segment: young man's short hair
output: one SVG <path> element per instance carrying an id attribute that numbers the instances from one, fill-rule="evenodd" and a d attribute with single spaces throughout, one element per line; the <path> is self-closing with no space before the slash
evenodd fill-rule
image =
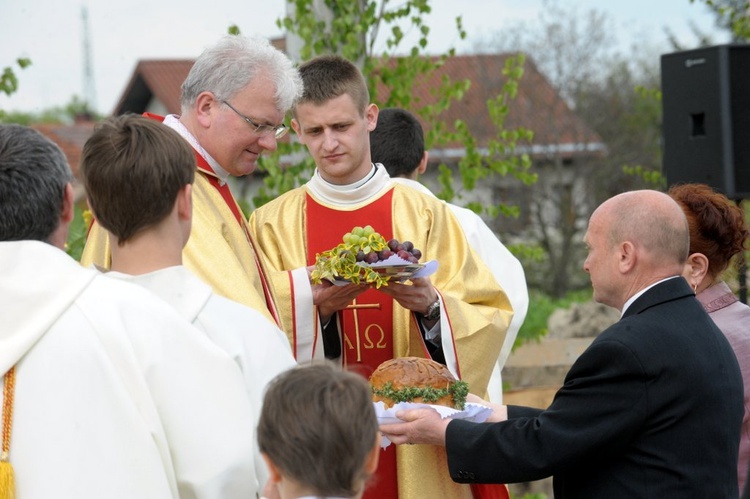
<path id="1" fill-rule="evenodd" d="M 98 222 L 117 239 L 121 246 L 139 232 L 162 221 L 172 211 L 178 192 L 183 188 L 194 181 L 196 162 L 193 150 L 178 133 L 157 121 L 133 114 L 128 114 L 107 119 L 100 123 L 83 147 L 79 171 L 92 210 Z"/>
<path id="2" fill-rule="evenodd" d="M 352 497 L 359 493 L 367 479 L 366 462 L 375 445 L 378 433 L 378 424 L 371 398 L 371 390 L 366 380 L 356 374 L 320 364 L 311 366 L 294 368 L 279 375 L 268 385 L 259 422 L 257 434 L 260 449 L 285 476 L 298 483 L 314 489 L 320 496 Z"/>
<path id="3" fill-rule="evenodd" d="M 362 116 L 369 103 L 370 97 L 366 82 L 360 70 L 353 63 L 338 55 L 325 55 L 314 58 L 300 65 L 299 70 L 303 83 L 303 91 L 302 96 L 295 105 L 306 103 L 319 105 L 345 94 L 349 94 Z"/>

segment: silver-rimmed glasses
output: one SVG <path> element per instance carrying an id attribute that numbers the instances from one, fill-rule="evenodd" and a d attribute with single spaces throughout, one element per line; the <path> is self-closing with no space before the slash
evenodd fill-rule
<path id="1" fill-rule="evenodd" d="M 283 124 L 278 125 L 260 124 L 255 122 L 255 121 L 241 113 L 225 100 L 220 101 L 225 104 L 233 111 L 245 121 L 252 126 L 254 131 L 257 135 L 264 136 L 273 133 L 276 139 L 282 138 L 288 132 L 288 127 Z"/>

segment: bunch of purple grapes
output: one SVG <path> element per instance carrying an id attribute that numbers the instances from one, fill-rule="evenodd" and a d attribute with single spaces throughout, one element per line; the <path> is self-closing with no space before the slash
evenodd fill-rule
<path id="1" fill-rule="evenodd" d="M 356 253 L 356 261 L 371 264 L 385 260 L 396 254 L 398 257 L 411 263 L 417 263 L 422 256 L 422 252 L 414 246 L 411 241 L 407 241 L 401 242 L 394 238 L 387 242 L 387 247 L 380 250 L 367 253 L 361 250 Z"/>

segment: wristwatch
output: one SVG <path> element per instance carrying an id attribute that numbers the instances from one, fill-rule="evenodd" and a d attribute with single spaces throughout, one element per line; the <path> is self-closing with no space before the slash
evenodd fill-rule
<path id="1" fill-rule="evenodd" d="M 437 320 L 440 316 L 441 311 L 440 306 L 440 300 L 438 299 L 428 307 L 427 312 L 423 315 L 424 319 L 432 321 L 433 320 Z"/>

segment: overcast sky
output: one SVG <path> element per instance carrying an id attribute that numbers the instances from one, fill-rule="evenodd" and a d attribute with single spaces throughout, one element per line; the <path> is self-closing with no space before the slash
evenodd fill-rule
<path id="1" fill-rule="evenodd" d="M 274 37 L 282 35 L 274 21 L 285 13 L 285 0 L 0 0 L 0 71 L 20 56 L 32 58 L 32 67 L 16 72 L 20 81 L 20 90 L 11 96 L 0 94 L 0 110 L 38 111 L 68 103 L 73 95 L 84 96 L 84 32 L 81 11 L 87 5 L 91 61 L 94 78 L 96 110 L 107 115 L 113 110 L 139 59 L 174 58 L 193 58 L 225 32 L 232 23 L 238 25 L 242 33 Z M 561 0 L 560 5 L 575 6 L 579 14 L 595 8 L 606 13 L 615 22 L 617 39 L 621 47 L 629 47 L 638 41 L 667 47 L 663 27 L 669 27 L 687 47 L 697 42 L 690 29 L 691 22 L 707 33 L 713 31 L 713 17 L 699 0 L 694 3 L 687 0 Z M 431 29 L 430 51 L 443 51 L 452 45 L 462 52 L 470 52 L 473 38 L 491 33 L 520 20 L 532 21 L 538 14 L 543 0 L 432 0 L 433 11 L 426 21 Z M 470 38 L 458 45 L 455 34 L 454 20 L 460 14 Z M 717 35 L 717 43 L 726 41 Z"/>

